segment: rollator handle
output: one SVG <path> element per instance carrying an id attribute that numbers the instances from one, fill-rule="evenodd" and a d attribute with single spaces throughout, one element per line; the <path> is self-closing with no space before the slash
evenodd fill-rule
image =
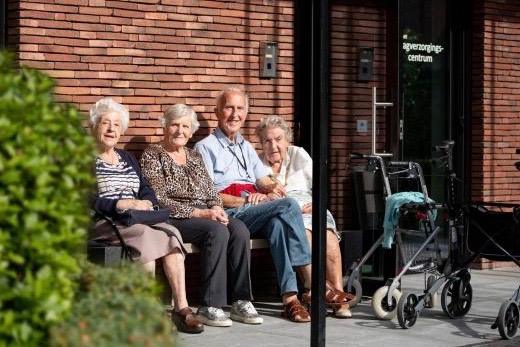
<path id="1" fill-rule="evenodd" d="M 434 151 L 438 152 L 442 151 L 446 152 L 451 150 L 454 146 L 455 145 L 455 141 L 453 140 L 444 140 L 443 142 L 442 140 L 442 145 L 437 145 L 433 146 Z"/>
<path id="2" fill-rule="evenodd" d="M 389 163 L 388 161 L 388 166 L 391 167 L 399 167 L 408 166 L 412 163 L 411 162 L 403 161 L 390 161 Z"/>
<path id="3" fill-rule="evenodd" d="M 362 159 L 366 157 L 361 153 L 357 152 L 356 152 L 351 152 L 350 154 L 350 158 L 353 159 Z"/>

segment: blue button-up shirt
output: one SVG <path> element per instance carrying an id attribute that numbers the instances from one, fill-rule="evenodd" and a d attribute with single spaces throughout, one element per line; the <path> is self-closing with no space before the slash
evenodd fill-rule
<path id="1" fill-rule="evenodd" d="M 246 140 L 240 133 L 236 134 L 235 143 L 231 142 L 222 131 L 218 127 L 213 133 L 195 144 L 194 149 L 201 154 L 209 173 L 216 187 L 217 191 L 221 191 L 234 183 L 248 183 L 255 184 L 257 179 L 267 176 L 268 172 L 258 156 L 251 143 Z"/>

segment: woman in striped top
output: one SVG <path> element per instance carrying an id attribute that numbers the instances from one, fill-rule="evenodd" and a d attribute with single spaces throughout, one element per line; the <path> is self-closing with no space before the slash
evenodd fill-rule
<path id="1" fill-rule="evenodd" d="M 142 174 L 137 161 L 130 153 L 115 147 L 121 136 L 127 129 L 129 121 L 129 114 L 125 107 L 109 98 L 105 98 L 98 101 L 90 111 L 90 122 L 92 133 L 96 141 L 98 152 L 96 163 L 97 192 L 92 200 L 95 223 L 90 233 L 89 239 L 114 244 L 119 243 L 115 234 L 110 225 L 102 216 L 107 216 L 114 219 L 117 227 L 130 251 L 133 258 L 143 265 L 145 269 L 153 273 L 155 269 L 155 261 L 160 258 L 171 288 L 173 305 L 172 319 L 179 330 L 190 333 L 200 333 L 203 329 L 203 325 L 194 315 L 187 303 L 185 287 L 184 250 L 181 237 L 177 229 L 166 223 L 161 223 L 150 226 L 142 224 L 136 224 L 129 226 L 125 226 L 117 221 L 118 211 L 129 209 L 148 210 L 153 208 L 158 202 L 154 192 Z"/>

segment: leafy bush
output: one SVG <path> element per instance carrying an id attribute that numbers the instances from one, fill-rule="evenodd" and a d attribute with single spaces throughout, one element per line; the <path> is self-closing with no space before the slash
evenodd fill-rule
<path id="1" fill-rule="evenodd" d="M 74 279 L 80 272 L 79 262 L 89 218 L 86 203 L 88 194 L 94 182 L 92 172 L 93 142 L 82 126 L 80 113 L 72 107 L 55 102 L 52 94 L 54 81 L 42 73 L 30 68 L 16 68 L 10 55 L 0 52 L 0 313 L 0 346 L 43 346 L 49 335 L 49 328 L 66 317 L 71 308 L 77 284 Z"/>
<path id="2" fill-rule="evenodd" d="M 172 326 L 165 317 L 164 311 L 157 298 L 158 294 L 154 279 L 132 264 L 115 268 L 103 268 L 93 265 L 88 266 L 81 278 L 81 285 L 77 297 L 77 302 L 68 320 L 53 330 L 51 337 L 51 345 L 61 347 L 148 346 L 159 347 L 166 346 L 171 347 L 174 341 L 172 331 Z"/>

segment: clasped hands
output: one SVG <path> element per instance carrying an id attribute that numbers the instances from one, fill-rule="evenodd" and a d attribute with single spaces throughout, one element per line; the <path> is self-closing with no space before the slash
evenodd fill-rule
<path id="1" fill-rule="evenodd" d="M 284 188 L 281 184 L 277 183 L 270 186 L 269 191 L 264 193 L 260 192 L 252 193 L 248 194 L 245 198 L 245 203 L 249 203 L 255 205 L 265 201 L 270 201 L 282 198 L 286 196 L 286 193 Z"/>
<path id="2" fill-rule="evenodd" d="M 192 213 L 193 218 L 194 217 L 203 218 L 212 220 L 217 221 L 225 225 L 229 224 L 229 220 L 227 214 L 221 206 L 215 205 L 210 208 L 206 209 L 194 209 Z"/>

